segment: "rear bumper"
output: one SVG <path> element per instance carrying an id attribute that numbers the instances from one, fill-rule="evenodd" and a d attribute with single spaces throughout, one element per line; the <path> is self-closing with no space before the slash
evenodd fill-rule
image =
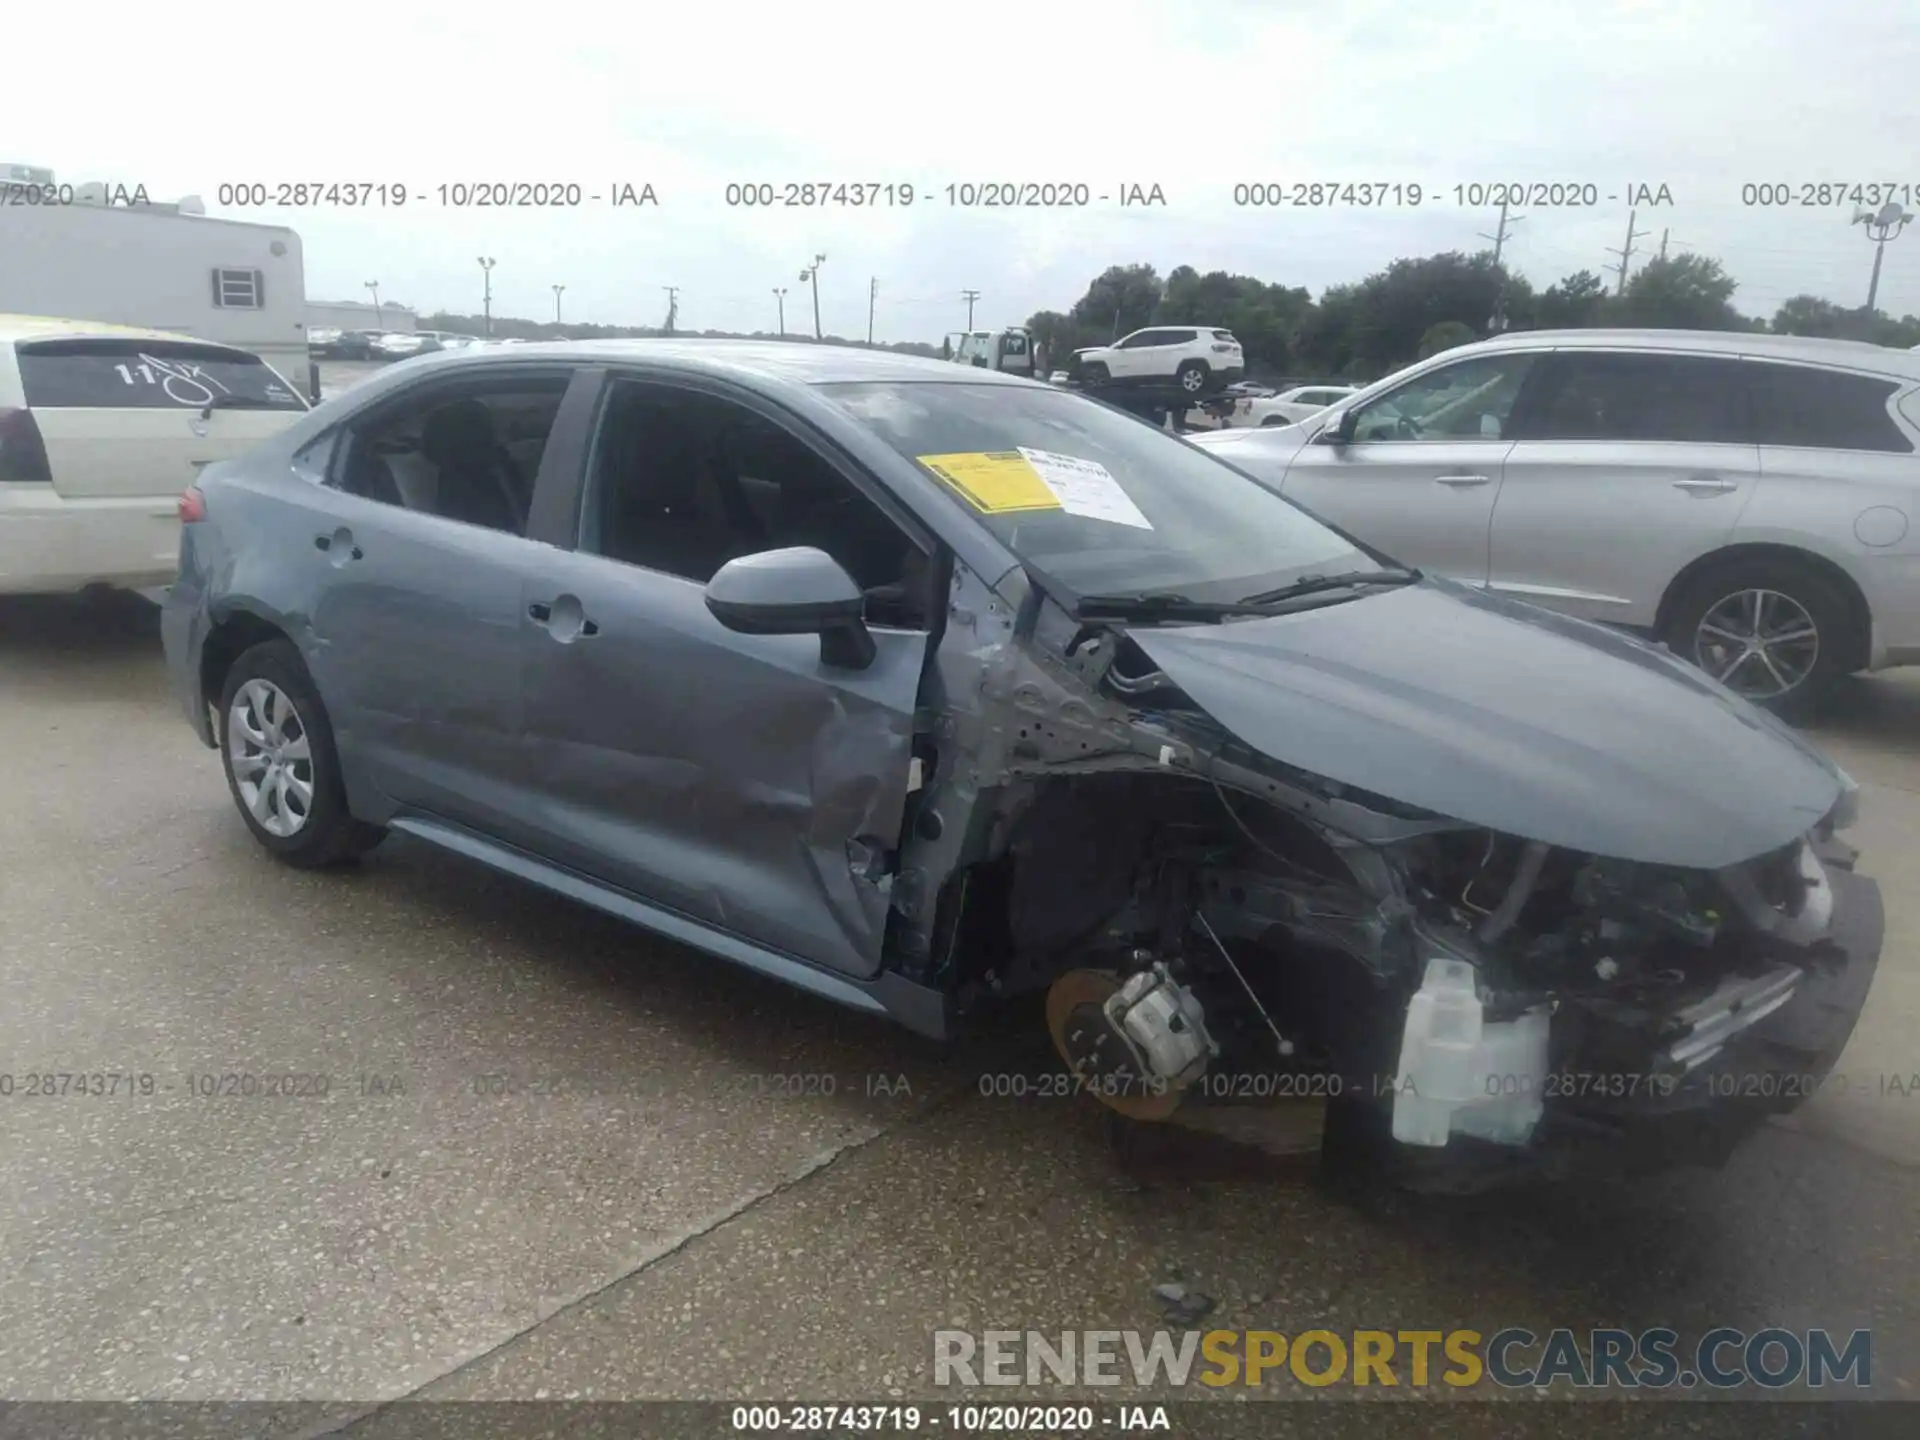
<path id="1" fill-rule="evenodd" d="M 174 578 L 178 556 L 180 528 L 175 497 L 101 498 L 71 499 L 60 496 L 51 485 L 0 485 L 0 594 L 66 593 L 101 583 L 135 590 L 167 584 Z"/>
<path id="2" fill-rule="evenodd" d="M 1808 972 L 1789 1003 L 1728 1043 L 1723 1051 L 1680 1079 L 1670 1093 L 1610 1101 L 1583 1097 L 1550 1098 L 1530 1144 L 1513 1148 L 1457 1135 L 1436 1150 L 1389 1144 L 1386 1164 L 1396 1180 L 1412 1190 L 1476 1191 L 1523 1179 L 1577 1179 L 1642 1175 L 1689 1166 L 1718 1167 L 1771 1116 L 1793 1110 L 1824 1087 L 1845 1082 L 1831 1074 L 1855 1027 L 1876 972 L 1884 937 L 1884 913 L 1878 885 L 1846 870 L 1828 869 L 1836 903 L 1831 933 L 1836 955 Z"/>
<path id="3" fill-rule="evenodd" d="M 202 591 L 196 577 L 187 574 L 183 566 L 183 580 L 171 588 L 161 606 L 160 628 L 170 687 L 201 743 L 213 748 L 216 743 L 205 697 L 201 689 L 202 656 L 208 629 Z"/>

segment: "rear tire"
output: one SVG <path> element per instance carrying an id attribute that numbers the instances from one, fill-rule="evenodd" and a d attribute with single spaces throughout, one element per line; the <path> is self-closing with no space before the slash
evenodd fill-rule
<path id="1" fill-rule="evenodd" d="M 1805 563 L 1786 558 L 1753 557 L 1716 566 L 1691 581 L 1677 599 L 1661 636 L 1672 651 L 1747 698 L 1783 718 L 1799 718 L 1815 713 L 1852 669 L 1860 638 L 1848 600 L 1831 580 Z"/>
<path id="2" fill-rule="evenodd" d="M 384 829 L 356 820 L 349 812 L 329 719 L 296 647 L 285 639 L 262 642 L 243 652 L 228 669 L 216 715 L 216 735 L 229 788 L 242 818 L 259 843 L 281 861 L 302 868 L 318 868 L 351 859 L 370 850 L 384 838 Z"/>
<path id="3" fill-rule="evenodd" d="M 1210 370 L 1204 361 L 1191 360 L 1182 364 L 1176 373 L 1176 381 L 1182 391 L 1189 395 L 1198 396 L 1206 390 Z"/>

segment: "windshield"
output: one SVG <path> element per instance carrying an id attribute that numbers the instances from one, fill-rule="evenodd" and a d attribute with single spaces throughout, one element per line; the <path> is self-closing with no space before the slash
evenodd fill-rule
<path id="1" fill-rule="evenodd" d="M 1379 569 L 1365 553 L 1297 507 L 1219 460 L 1143 421 L 1071 392 L 1010 386 L 920 382 L 821 386 L 822 392 L 956 494 L 1019 559 L 1073 595 L 1165 592 L 1199 600 L 1229 600 L 1272 588 L 1306 573 Z"/>

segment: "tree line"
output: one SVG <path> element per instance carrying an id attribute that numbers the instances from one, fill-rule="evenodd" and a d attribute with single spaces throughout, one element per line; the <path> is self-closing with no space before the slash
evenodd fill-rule
<path id="1" fill-rule="evenodd" d="M 1151 264 L 1115 265 L 1102 272 L 1067 312 L 1040 310 L 1027 323 L 1051 355 L 1062 362 L 1075 348 L 1105 344 L 1135 329 L 1158 324 L 1219 325 L 1231 329 L 1246 351 L 1249 372 L 1266 376 L 1368 381 L 1444 349 L 1507 330 L 1622 326 L 1764 332 L 1862 340 L 1905 349 L 1920 344 L 1920 317 L 1846 308 L 1807 293 L 1790 298 L 1770 320 L 1744 315 L 1732 303 L 1738 285 L 1717 259 L 1693 254 L 1651 260 L 1614 290 L 1593 271 L 1581 270 L 1538 292 L 1525 278 L 1495 263 L 1491 253 L 1450 252 L 1399 260 L 1359 281 L 1330 287 L 1315 302 L 1307 291 L 1219 270 L 1203 274 L 1183 264 L 1162 278 Z"/>
<path id="2" fill-rule="evenodd" d="M 1359 281 L 1329 287 L 1316 302 L 1307 289 L 1181 265 L 1163 277 L 1149 264 L 1114 265 L 1095 278 L 1068 311 L 1040 310 L 1027 323 L 1056 365 L 1080 347 L 1105 344 L 1135 329 L 1158 324 L 1220 325 L 1231 329 L 1244 348 L 1250 373 L 1275 378 L 1369 381 L 1433 353 L 1503 330 L 1621 326 L 1761 332 L 1862 340 L 1906 349 L 1920 344 L 1920 315 L 1893 319 L 1882 311 L 1843 307 L 1810 294 L 1793 296 L 1769 320 L 1745 315 L 1733 305 L 1737 284 L 1717 259 L 1693 254 L 1651 260 L 1613 290 L 1596 272 L 1582 269 L 1537 292 L 1526 278 L 1494 262 L 1492 254 L 1452 252 L 1398 260 Z M 674 332 L 661 328 L 546 322 L 494 316 L 492 335 L 526 340 L 655 337 Z M 705 330 L 678 334 L 855 346 L 944 358 L 948 343 L 892 342 L 869 347 L 860 339 Z M 420 327 L 480 335 L 486 326 L 483 316 L 440 312 L 421 318 Z"/>

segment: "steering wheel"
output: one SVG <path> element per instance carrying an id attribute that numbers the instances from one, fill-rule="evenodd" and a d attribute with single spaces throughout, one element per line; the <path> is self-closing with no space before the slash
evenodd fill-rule
<path id="1" fill-rule="evenodd" d="M 1419 422 L 1407 415 L 1399 415 L 1395 423 L 1395 438 L 1409 440 L 1422 438 L 1423 429 Z"/>

